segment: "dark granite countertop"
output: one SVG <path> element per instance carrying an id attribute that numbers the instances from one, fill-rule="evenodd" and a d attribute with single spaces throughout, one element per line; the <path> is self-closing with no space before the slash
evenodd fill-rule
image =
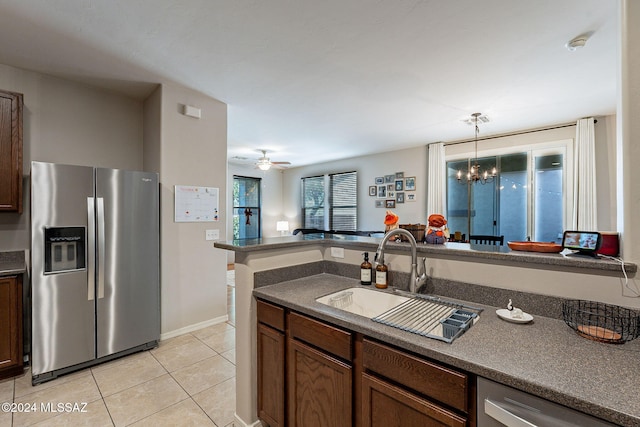
<path id="1" fill-rule="evenodd" d="M 524 267 L 571 270 L 579 271 L 585 269 L 605 272 L 616 273 L 622 276 L 621 263 L 605 258 L 594 258 L 586 256 L 567 256 L 559 254 L 513 251 L 507 246 L 480 245 L 464 243 L 448 243 L 444 245 L 418 244 L 417 251 L 420 256 L 462 260 L 470 262 L 492 262 L 500 264 Z M 236 240 L 227 242 L 215 242 L 214 247 L 243 253 L 317 245 L 328 246 L 337 246 L 362 250 L 375 251 L 382 239 L 377 238 L 330 234 L 300 234 L 296 236 Z M 410 243 L 399 243 L 389 242 L 385 249 L 387 253 L 395 253 L 410 252 Z M 625 271 L 629 274 L 635 274 L 638 266 L 634 263 L 625 263 Z"/>
<path id="2" fill-rule="evenodd" d="M 0 252 L 0 276 L 4 276 L 17 274 L 21 274 L 26 272 L 25 256 L 24 251 L 12 251 L 10 252 Z"/>
<path id="3" fill-rule="evenodd" d="M 580 337 L 561 320 L 538 316 L 530 324 L 513 324 L 497 318 L 494 307 L 472 304 L 484 308 L 479 322 L 466 333 L 450 344 L 427 338 L 374 322 L 367 318 L 315 302 L 318 297 L 350 287 L 360 286 L 358 280 L 327 274 L 320 274 L 257 288 L 253 291 L 255 296 L 356 332 L 361 333 L 407 350 L 513 387 L 623 426 L 640 426 L 640 401 L 635 398 L 640 390 L 640 377 L 636 372 L 640 362 L 640 339 L 621 345 L 603 344 Z"/>

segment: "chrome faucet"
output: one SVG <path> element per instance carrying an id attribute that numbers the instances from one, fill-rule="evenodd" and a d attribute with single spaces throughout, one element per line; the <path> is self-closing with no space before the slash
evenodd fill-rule
<path id="1" fill-rule="evenodd" d="M 419 288 L 426 283 L 427 279 L 425 262 L 426 258 L 422 258 L 422 273 L 418 274 L 417 263 L 417 245 L 414 236 L 406 230 L 401 228 L 397 228 L 386 233 L 379 245 L 376 252 L 375 265 L 384 264 L 384 250 L 385 246 L 392 236 L 399 235 L 403 235 L 408 238 L 411 248 L 411 271 L 409 287 L 409 291 L 412 293 L 416 293 Z"/>

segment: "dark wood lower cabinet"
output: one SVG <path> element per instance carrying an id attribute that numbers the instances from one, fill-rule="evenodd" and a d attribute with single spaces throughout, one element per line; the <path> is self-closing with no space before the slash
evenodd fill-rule
<path id="1" fill-rule="evenodd" d="M 22 310 L 22 275 L 14 276 L 0 277 L 0 379 L 6 378 L 23 373 L 23 343 Z"/>
<path id="2" fill-rule="evenodd" d="M 466 427 L 466 419 L 456 414 L 438 406 L 423 398 L 368 374 L 364 373 L 362 377 L 362 413 L 363 427 L 422 427 L 429 426 Z"/>
<path id="3" fill-rule="evenodd" d="M 259 356 L 257 360 L 258 368 L 258 416 L 272 427 L 285 427 L 285 376 L 284 372 L 285 360 L 285 337 L 283 333 L 263 324 L 258 324 L 257 335 L 258 339 L 257 348 Z"/>
<path id="4" fill-rule="evenodd" d="M 347 427 L 352 425 L 352 370 L 351 366 L 327 354 L 294 339 L 289 339 L 288 344 L 289 348 L 287 362 L 288 366 L 289 416 L 289 425 L 293 427 Z"/>
<path id="5" fill-rule="evenodd" d="M 257 315 L 258 415 L 262 422 L 272 427 L 439 427 L 475 427 L 475 377 L 469 374 L 311 317 L 263 301 L 257 300 Z"/>
<path id="6" fill-rule="evenodd" d="M 285 403 L 286 393 L 285 372 L 286 350 L 285 321 L 285 309 L 263 301 L 257 301 L 257 357 L 258 417 L 270 427 L 286 427 Z"/>

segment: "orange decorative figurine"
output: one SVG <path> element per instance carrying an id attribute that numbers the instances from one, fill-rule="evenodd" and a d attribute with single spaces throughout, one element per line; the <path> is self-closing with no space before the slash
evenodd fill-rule
<path id="1" fill-rule="evenodd" d="M 387 210 L 385 214 L 384 225 L 385 223 L 385 233 L 398 228 L 399 226 L 398 227 L 399 216 L 389 210 Z"/>
<path id="2" fill-rule="evenodd" d="M 449 237 L 449 230 L 447 226 L 446 227 L 447 222 L 445 218 L 440 214 L 433 214 L 428 217 L 428 227 L 426 237 L 426 242 L 433 244 L 444 244 Z"/>

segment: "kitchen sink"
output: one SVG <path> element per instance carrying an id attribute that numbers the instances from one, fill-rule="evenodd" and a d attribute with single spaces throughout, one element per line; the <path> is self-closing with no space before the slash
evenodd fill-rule
<path id="1" fill-rule="evenodd" d="M 419 295 L 406 296 L 362 288 L 350 288 L 315 299 L 317 302 L 355 314 L 370 318 L 374 321 L 412 333 L 450 343 L 461 335 L 479 321 L 479 315 L 482 309 L 428 295 Z"/>
<path id="2" fill-rule="evenodd" d="M 355 314 L 370 318 L 376 317 L 405 302 L 411 298 L 395 294 L 383 292 L 371 289 L 361 288 L 354 287 L 333 293 L 316 299 L 317 302 Z"/>

